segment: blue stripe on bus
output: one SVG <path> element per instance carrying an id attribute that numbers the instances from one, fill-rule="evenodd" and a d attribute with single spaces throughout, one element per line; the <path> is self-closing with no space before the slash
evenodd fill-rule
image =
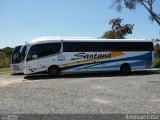
<path id="1" fill-rule="evenodd" d="M 102 67 L 96 67 L 94 66 L 94 67 L 89 67 L 87 69 L 111 69 L 112 68 L 112 69 L 118 68 L 119 69 L 120 68 L 120 65 L 102 66 Z M 145 64 L 144 61 L 134 62 L 133 63 L 130 63 L 131 67 L 136 67 L 136 66 L 144 66 Z M 84 69 L 84 68 L 80 68 L 80 69 Z M 79 70 L 78 68 L 77 70 Z M 86 69 L 86 68 L 85 68 Z"/>

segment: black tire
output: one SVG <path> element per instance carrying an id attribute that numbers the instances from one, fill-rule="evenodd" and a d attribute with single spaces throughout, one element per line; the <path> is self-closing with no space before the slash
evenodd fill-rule
<path id="1" fill-rule="evenodd" d="M 120 71 L 123 75 L 127 75 L 131 73 L 131 68 L 129 64 L 123 64 L 120 69 Z"/>
<path id="2" fill-rule="evenodd" d="M 54 66 L 53 66 L 49 68 L 48 72 L 50 76 L 54 77 L 59 75 L 60 73 L 60 69 L 58 67 Z"/>

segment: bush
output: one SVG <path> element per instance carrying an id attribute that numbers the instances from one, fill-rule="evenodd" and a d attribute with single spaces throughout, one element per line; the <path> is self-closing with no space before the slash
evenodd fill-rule
<path id="1" fill-rule="evenodd" d="M 4 54 L 6 53 L 0 52 L 0 68 L 10 67 L 8 66 L 10 66 L 10 62 L 11 62 L 10 58 L 6 56 L 8 55 Z"/>
<path id="2" fill-rule="evenodd" d="M 154 47 L 155 58 L 160 58 L 160 44 L 156 44 Z"/>
<path id="3" fill-rule="evenodd" d="M 157 68 L 160 68 L 160 58 L 155 58 L 154 62 L 154 66 Z"/>

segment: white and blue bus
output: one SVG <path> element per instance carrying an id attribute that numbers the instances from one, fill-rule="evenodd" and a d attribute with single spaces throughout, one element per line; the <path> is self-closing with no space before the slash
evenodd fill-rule
<path id="1" fill-rule="evenodd" d="M 153 42 L 149 40 L 122 39 L 110 39 L 78 38 L 57 38 L 48 37 L 44 38 L 40 38 L 36 40 L 29 45 L 28 51 L 25 58 L 24 67 L 24 74 L 44 73 L 48 73 L 53 76 L 57 76 L 61 73 L 72 72 L 81 72 L 102 71 L 120 71 L 125 74 L 129 73 L 133 70 L 145 69 L 149 69 L 154 67 L 154 57 Z"/>

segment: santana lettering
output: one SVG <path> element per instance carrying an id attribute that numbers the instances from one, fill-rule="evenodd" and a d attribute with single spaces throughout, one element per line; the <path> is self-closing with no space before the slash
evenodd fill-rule
<path id="1" fill-rule="evenodd" d="M 71 60 L 84 59 L 90 59 L 95 58 L 93 59 L 98 59 L 111 58 L 111 53 L 107 54 L 97 54 L 99 53 L 92 54 L 78 53 L 74 55 L 76 57 L 71 59 Z"/>

